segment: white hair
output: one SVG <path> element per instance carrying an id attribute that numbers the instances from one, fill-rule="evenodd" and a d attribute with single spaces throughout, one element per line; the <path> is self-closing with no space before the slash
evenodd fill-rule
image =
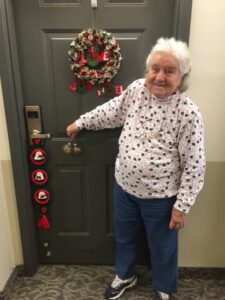
<path id="1" fill-rule="evenodd" d="M 173 54 L 177 59 L 179 63 L 180 72 L 182 80 L 180 86 L 177 88 L 182 92 L 188 89 L 191 69 L 191 64 L 190 53 L 187 44 L 184 42 L 179 40 L 175 40 L 175 38 L 162 38 L 158 39 L 155 45 L 151 50 L 146 60 L 146 72 L 148 72 L 152 59 L 155 54 L 159 52 L 168 52 Z"/>

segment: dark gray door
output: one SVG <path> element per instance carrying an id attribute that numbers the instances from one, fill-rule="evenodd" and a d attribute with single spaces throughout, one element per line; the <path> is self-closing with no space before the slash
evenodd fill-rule
<path id="1" fill-rule="evenodd" d="M 73 79 L 73 75 L 69 68 L 67 52 L 71 41 L 81 30 L 92 26 L 112 32 L 120 44 L 123 58 L 120 70 L 114 82 L 126 86 L 135 79 L 143 77 L 146 54 L 159 36 L 174 36 L 174 18 L 176 11 L 176 1 L 160 0 L 97 0 L 98 8 L 93 9 L 89 0 L 78 1 L 48 0 L 13 0 L 13 7 L 19 58 L 24 105 L 41 105 L 43 122 L 45 132 L 53 133 L 53 139 L 45 144 L 48 155 L 47 170 L 49 174 L 49 181 L 48 188 L 52 195 L 48 210 L 48 215 L 52 226 L 50 230 L 37 229 L 40 263 L 114 263 L 114 246 L 112 212 L 112 189 L 114 177 L 114 163 L 117 152 L 117 142 L 120 129 L 94 132 L 82 132 L 76 141 L 83 150 L 81 155 L 66 155 L 61 148 L 69 141 L 65 134 L 65 127 L 82 114 L 109 100 L 107 97 L 98 97 L 94 91 L 84 94 L 72 94 L 69 90 L 69 86 Z M 38 218 L 39 209 L 34 205 L 35 214 Z"/>

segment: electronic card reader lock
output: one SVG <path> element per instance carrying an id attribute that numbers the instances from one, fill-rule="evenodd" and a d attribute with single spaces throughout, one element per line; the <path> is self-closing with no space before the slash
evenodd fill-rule
<path id="1" fill-rule="evenodd" d="M 25 105 L 25 116 L 27 128 L 27 132 L 29 141 L 30 146 L 31 145 L 35 144 L 35 140 L 40 140 L 43 144 L 43 140 L 50 139 L 52 138 L 52 134 L 50 133 L 43 133 L 42 125 L 42 121 L 41 110 L 40 106 L 36 105 L 31 106 L 27 105 L 26 107 Z"/>

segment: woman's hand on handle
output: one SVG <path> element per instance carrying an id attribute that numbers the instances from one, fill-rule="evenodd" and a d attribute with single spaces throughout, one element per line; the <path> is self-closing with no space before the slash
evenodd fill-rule
<path id="1" fill-rule="evenodd" d="M 79 133 L 80 130 L 79 129 L 75 123 L 71 123 L 71 124 L 67 126 L 66 131 L 66 132 L 68 136 L 68 137 L 72 138 L 76 137 Z"/>

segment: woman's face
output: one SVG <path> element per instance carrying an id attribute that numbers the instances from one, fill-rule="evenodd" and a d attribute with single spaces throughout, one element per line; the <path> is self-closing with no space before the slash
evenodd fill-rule
<path id="1" fill-rule="evenodd" d="M 179 86 L 181 82 L 181 78 L 178 60 L 172 53 L 164 52 L 157 52 L 153 57 L 150 63 L 148 71 L 146 77 L 146 82 L 147 86 L 151 93 L 157 97 L 162 99 L 167 97 L 171 95 L 176 91 Z"/>

